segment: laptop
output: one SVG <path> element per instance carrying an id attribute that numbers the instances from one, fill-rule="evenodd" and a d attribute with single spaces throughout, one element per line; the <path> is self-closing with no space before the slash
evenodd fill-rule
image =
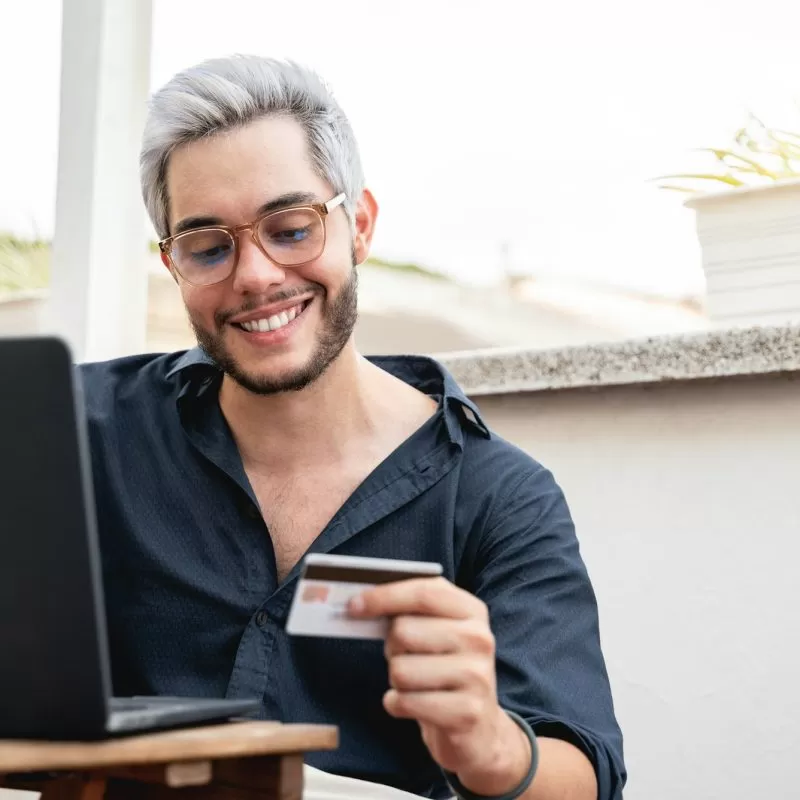
<path id="1" fill-rule="evenodd" d="M 258 699 L 112 698 L 100 561 L 84 408 L 71 354 L 65 343 L 54 337 L 0 339 L 0 739 L 97 740 L 112 736 L 225 720 L 258 709 Z"/>

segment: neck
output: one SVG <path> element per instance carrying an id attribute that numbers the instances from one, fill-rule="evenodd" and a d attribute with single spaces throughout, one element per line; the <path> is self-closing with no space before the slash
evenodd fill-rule
<path id="1" fill-rule="evenodd" d="M 381 388 L 385 379 L 394 380 L 358 354 L 351 340 L 322 376 L 305 389 L 265 396 L 254 395 L 225 375 L 220 391 L 219 403 L 246 464 L 271 469 L 299 467 L 310 462 L 317 464 L 337 461 L 348 446 L 375 428 L 383 404 Z"/>

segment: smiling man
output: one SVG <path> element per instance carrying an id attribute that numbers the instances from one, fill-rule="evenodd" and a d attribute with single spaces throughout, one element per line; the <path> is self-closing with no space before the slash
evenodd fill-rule
<path id="1" fill-rule="evenodd" d="M 253 56 L 208 61 L 177 76 L 152 98 L 141 157 L 143 198 L 161 241 L 161 257 L 179 288 L 200 348 L 185 353 L 137 357 L 83 367 L 95 473 L 116 694 L 260 697 L 263 718 L 337 724 L 342 734 L 338 751 L 309 755 L 309 764 L 341 779 L 360 779 L 343 792 L 380 798 L 396 789 L 427 797 L 611 800 L 620 797 L 625 779 L 621 743 L 599 641 L 596 605 L 563 495 L 548 470 L 486 428 L 479 412 L 440 365 L 426 357 L 363 358 L 354 347 L 358 267 L 368 256 L 379 208 L 364 183 L 357 146 L 348 121 L 319 77 L 296 65 Z M 394 583 L 366 592 L 349 609 L 353 616 L 388 616 L 392 619 L 385 647 L 380 642 L 290 637 L 284 629 L 303 555 L 309 551 L 439 562 L 445 577 Z"/>

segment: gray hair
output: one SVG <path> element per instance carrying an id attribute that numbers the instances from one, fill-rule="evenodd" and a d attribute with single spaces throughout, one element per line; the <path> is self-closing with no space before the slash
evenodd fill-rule
<path id="1" fill-rule="evenodd" d="M 270 115 L 290 116 L 298 121 L 306 133 L 311 159 L 319 175 L 330 183 L 336 193 L 345 192 L 344 208 L 352 224 L 355 205 L 365 184 L 358 147 L 350 123 L 327 86 L 315 72 L 293 62 L 261 57 L 236 55 L 231 57 L 210 60 L 179 73 L 152 97 L 145 126 L 140 157 L 140 174 L 142 193 L 147 212 L 160 239 L 169 236 L 168 210 L 169 202 L 166 187 L 166 175 L 169 156 L 180 145 L 241 126 Z"/>

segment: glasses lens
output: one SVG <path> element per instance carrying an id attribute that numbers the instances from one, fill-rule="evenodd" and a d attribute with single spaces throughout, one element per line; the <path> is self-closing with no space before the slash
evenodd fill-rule
<path id="1" fill-rule="evenodd" d="M 225 279 L 230 273 L 233 267 L 235 256 L 235 243 L 229 233 L 219 230 L 200 230 L 181 235 L 173 241 L 171 255 L 174 265 L 184 279 L 196 285 L 211 284 Z"/>
<path id="2" fill-rule="evenodd" d="M 277 212 L 264 218 L 259 225 L 257 233 L 262 246 L 271 259 L 279 264 L 287 266 L 302 264 L 314 260 L 321 254 L 324 247 L 324 229 L 321 217 L 312 209 L 289 209 L 285 211 Z"/>

